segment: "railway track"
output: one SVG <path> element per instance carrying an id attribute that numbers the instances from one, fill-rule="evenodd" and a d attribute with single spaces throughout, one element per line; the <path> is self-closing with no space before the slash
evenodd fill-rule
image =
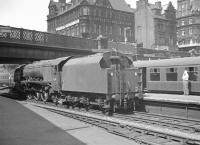
<path id="1" fill-rule="evenodd" d="M 84 111 L 83 109 L 79 110 L 75 109 L 75 110 L 55 106 L 53 103 L 49 103 L 45 104 L 41 102 L 37 103 L 34 101 L 28 101 L 28 103 L 33 103 L 31 104 L 36 106 L 41 107 L 53 112 L 78 120 L 106 129 L 108 132 L 128 138 L 133 140 L 141 144 L 156 145 L 170 145 L 174 144 L 179 145 L 200 145 L 200 133 L 196 129 L 194 125 L 199 123 L 192 120 L 187 120 L 189 124 L 193 123 L 193 126 L 189 127 L 188 124 L 186 125 L 181 124 L 177 118 L 171 117 L 162 116 L 156 115 L 151 114 L 151 115 L 143 113 L 136 113 L 133 115 L 123 115 L 115 113 L 113 117 L 109 117 L 104 115 L 102 115 L 100 111 L 92 110 L 88 112 Z M 166 119 L 165 121 L 162 119 Z"/>
<path id="2" fill-rule="evenodd" d="M 190 120 L 182 118 L 178 118 L 169 116 L 165 116 L 153 114 L 146 114 L 140 113 L 136 113 L 133 115 L 121 115 L 117 114 L 116 116 L 119 118 L 123 119 L 140 123 L 143 123 L 149 125 L 159 126 L 165 128 L 166 128 L 183 131 L 183 132 L 192 133 L 200 134 L 200 121 L 198 120 Z"/>
<path id="3" fill-rule="evenodd" d="M 116 113 L 115 112 L 113 118 L 119 118 L 123 120 L 133 121 L 134 122 L 141 123 L 145 125 L 150 125 L 159 126 L 163 128 L 178 130 L 189 133 L 193 133 L 200 134 L 200 120 L 189 119 L 183 118 L 178 117 L 180 118 L 170 116 L 166 116 L 162 115 L 145 113 L 139 112 L 134 112 L 134 114 L 128 115 Z M 90 112 L 97 114 L 102 115 L 102 112 L 97 110 L 90 110 Z M 54 107 L 54 104 L 50 103 L 48 103 L 48 105 L 53 105 Z M 39 101 L 39 103 L 43 104 L 44 103 Z"/>

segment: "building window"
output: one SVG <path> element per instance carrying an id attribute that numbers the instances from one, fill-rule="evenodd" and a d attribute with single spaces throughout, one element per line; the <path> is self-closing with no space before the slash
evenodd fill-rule
<path id="1" fill-rule="evenodd" d="M 182 27 L 184 24 L 185 26 L 185 21 L 183 19 L 181 22 Z"/>
<path id="2" fill-rule="evenodd" d="M 100 24 L 99 27 L 98 34 L 101 34 L 102 32 L 102 26 Z"/>
<path id="3" fill-rule="evenodd" d="M 75 25 L 74 31 L 76 32 L 74 32 L 76 37 L 77 36 L 79 35 L 79 29 L 78 25 Z"/>
<path id="4" fill-rule="evenodd" d="M 83 7 L 83 15 L 89 15 L 89 8 L 87 7 Z"/>
<path id="5" fill-rule="evenodd" d="M 166 77 L 167 81 L 177 81 L 177 68 L 167 68 L 166 71 Z"/>
<path id="6" fill-rule="evenodd" d="M 194 43 L 193 42 L 192 38 L 191 40 L 190 38 L 190 44 Z"/>
<path id="7" fill-rule="evenodd" d="M 150 81 L 160 81 L 160 69 L 158 68 L 151 68 L 150 71 Z"/>
<path id="8" fill-rule="evenodd" d="M 101 17 L 101 9 L 97 9 L 97 16 Z"/>
<path id="9" fill-rule="evenodd" d="M 112 34 L 113 32 L 112 33 L 113 30 L 111 25 L 110 27 L 110 32 L 108 33 Z"/>
<path id="10" fill-rule="evenodd" d="M 185 36 L 185 32 L 186 31 L 182 30 L 182 36 Z"/>
<path id="11" fill-rule="evenodd" d="M 191 18 L 189 18 L 189 24 L 192 24 L 193 23 L 193 19 Z"/>
<path id="12" fill-rule="evenodd" d="M 97 25 L 95 23 L 93 26 L 93 32 L 96 33 L 97 33 Z"/>
<path id="13" fill-rule="evenodd" d="M 190 28 L 189 29 L 189 34 L 192 35 L 193 31 L 192 27 Z"/>
<path id="14" fill-rule="evenodd" d="M 107 24 L 105 29 L 106 33 L 107 35 L 109 31 L 109 28 Z"/>
<path id="15" fill-rule="evenodd" d="M 187 67 L 185 68 L 188 72 L 189 76 L 189 80 L 192 81 L 197 81 L 198 75 L 198 68 L 196 67 Z"/>
<path id="16" fill-rule="evenodd" d="M 83 23 L 81 25 L 81 33 L 86 33 L 86 25 L 87 24 Z"/>
<path id="17" fill-rule="evenodd" d="M 71 27 L 71 36 L 75 36 L 75 31 L 74 27 Z"/>
<path id="18" fill-rule="evenodd" d="M 185 6 L 183 3 L 182 7 L 182 11 L 185 7 Z"/>
<path id="19" fill-rule="evenodd" d="M 124 28 L 120 27 L 120 36 L 124 36 Z"/>

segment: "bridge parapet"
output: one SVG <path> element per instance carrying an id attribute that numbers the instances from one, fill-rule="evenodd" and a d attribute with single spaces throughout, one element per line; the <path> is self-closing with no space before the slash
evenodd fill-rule
<path id="1" fill-rule="evenodd" d="M 68 36 L 55 34 L 50 33 L 31 30 L 20 28 L 11 27 L 1 26 L 0 24 L 0 30 L 1 28 L 0 35 L 0 44 L 1 42 L 12 43 L 22 44 L 33 45 L 44 46 L 48 47 L 52 47 L 78 49 L 88 50 L 97 49 L 97 40 L 87 39 L 75 37 Z"/>

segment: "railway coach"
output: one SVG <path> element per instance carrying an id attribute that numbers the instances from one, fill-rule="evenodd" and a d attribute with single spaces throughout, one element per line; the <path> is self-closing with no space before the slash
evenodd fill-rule
<path id="1" fill-rule="evenodd" d="M 142 61 L 138 61 L 134 62 L 134 66 L 141 68 L 143 73 L 142 79 L 144 91 L 145 89 L 149 92 L 170 93 L 175 93 L 182 94 L 183 92 L 182 76 L 185 69 L 188 71 L 189 77 L 189 86 L 190 94 L 200 94 L 200 57 L 186 57 L 184 58 L 163 59 L 159 60 Z"/>
<path id="2" fill-rule="evenodd" d="M 62 102 L 72 106 L 81 105 L 83 106 L 88 105 L 94 105 L 101 106 L 105 101 L 111 99 L 114 95 L 116 102 L 116 108 L 128 109 L 133 108 L 133 99 L 136 94 L 141 92 L 140 74 L 140 70 L 132 67 L 132 61 L 126 56 L 120 53 L 116 52 L 108 52 L 106 53 L 100 53 L 92 55 L 80 57 L 74 57 L 70 56 L 51 60 L 45 60 L 26 65 L 20 67 L 15 71 L 14 80 L 16 83 L 17 88 L 19 88 L 24 91 L 28 99 L 42 100 L 45 102 L 51 100 L 55 102 Z"/>

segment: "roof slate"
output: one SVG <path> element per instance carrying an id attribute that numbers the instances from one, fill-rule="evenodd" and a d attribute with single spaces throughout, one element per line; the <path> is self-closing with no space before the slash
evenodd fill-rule
<path id="1" fill-rule="evenodd" d="M 134 9 L 131 9 L 128 5 L 124 0 L 109 0 L 110 3 L 113 9 L 121 11 L 129 12 L 133 13 L 134 11 Z"/>
<path id="2" fill-rule="evenodd" d="M 192 0 L 190 3 L 192 8 L 190 9 L 193 11 L 200 11 L 200 0 Z"/>

